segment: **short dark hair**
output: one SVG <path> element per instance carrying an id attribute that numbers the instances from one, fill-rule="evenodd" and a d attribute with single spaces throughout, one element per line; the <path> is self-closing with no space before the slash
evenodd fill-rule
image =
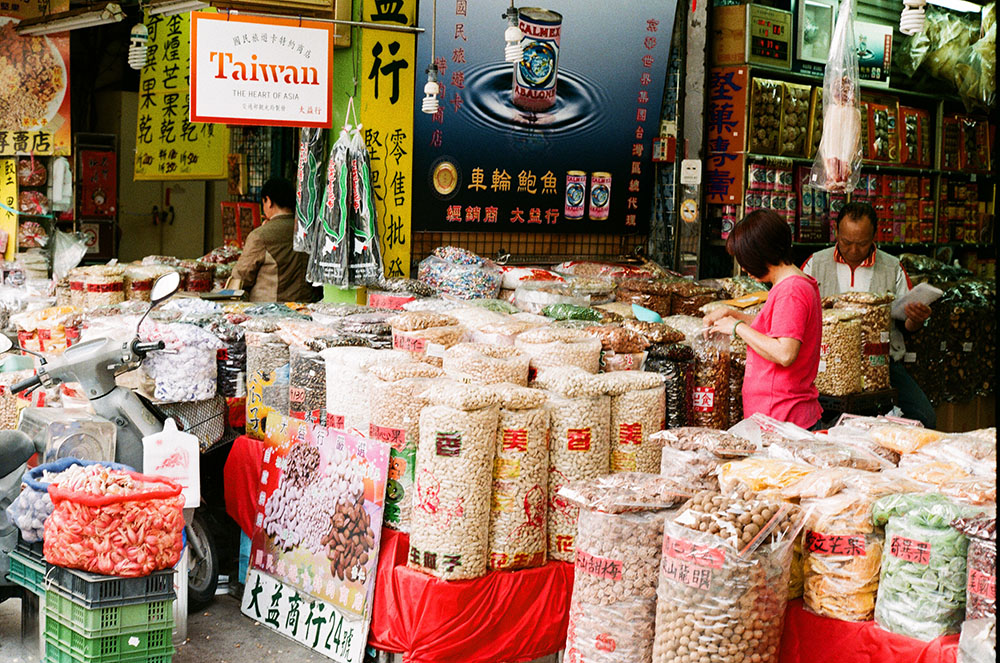
<path id="1" fill-rule="evenodd" d="M 727 251 L 736 258 L 741 267 L 754 277 L 763 278 L 772 266 L 791 264 L 792 232 L 786 220 L 772 210 L 757 210 L 747 215 L 735 225 L 728 238 L 726 245 Z"/>
<path id="2" fill-rule="evenodd" d="M 289 180 L 282 178 L 273 178 L 266 181 L 261 188 L 260 194 L 262 203 L 265 198 L 269 198 L 272 204 L 281 209 L 285 209 L 294 210 L 296 206 L 296 191 L 295 187 Z"/>
<path id="3" fill-rule="evenodd" d="M 866 202 L 852 202 L 844 205 L 837 217 L 836 222 L 838 231 L 843 218 L 849 217 L 857 219 L 867 218 L 871 223 L 873 230 L 873 235 L 877 233 L 878 219 L 875 208 L 870 204 Z"/>

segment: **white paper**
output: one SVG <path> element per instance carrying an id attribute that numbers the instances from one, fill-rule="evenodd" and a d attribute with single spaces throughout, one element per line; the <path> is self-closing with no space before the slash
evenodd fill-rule
<path id="1" fill-rule="evenodd" d="M 906 320 L 905 309 L 906 305 L 911 302 L 918 302 L 929 305 L 942 296 L 943 292 L 939 289 L 925 282 L 918 284 L 905 295 L 895 300 L 892 307 L 891 314 L 893 319 L 904 321 Z"/>

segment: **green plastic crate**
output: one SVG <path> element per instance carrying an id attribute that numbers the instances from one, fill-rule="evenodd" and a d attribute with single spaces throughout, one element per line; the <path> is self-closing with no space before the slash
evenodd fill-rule
<path id="1" fill-rule="evenodd" d="M 82 658 L 54 643 L 46 643 L 45 652 L 43 663 L 172 663 L 173 647 L 166 650 L 133 655 L 131 654 L 118 657 L 113 656 L 94 658 Z"/>
<path id="2" fill-rule="evenodd" d="M 53 644 L 63 654 L 69 654 L 79 661 L 98 663 L 114 663 L 137 660 L 146 660 L 152 656 L 159 656 L 172 653 L 172 618 L 169 625 L 163 627 L 134 629 L 130 631 L 90 638 L 47 613 L 45 627 L 46 650 Z"/>
<path id="3" fill-rule="evenodd" d="M 47 618 L 54 618 L 65 624 L 69 624 L 87 638 L 95 638 L 143 629 L 165 628 L 173 626 L 173 599 L 156 601 L 140 604 L 94 608 L 87 608 L 57 589 L 53 586 L 49 587 L 45 608 Z"/>
<path id="4" fill-rule="evenodd" d="M 45 564 L 36 562 L 15 550 L 9 553 L 8 558 L 10 563 L 8 577 L 11 581 L 27 589 L 37 595 L 45 595 L 44 583 L 45 575 Z"/>

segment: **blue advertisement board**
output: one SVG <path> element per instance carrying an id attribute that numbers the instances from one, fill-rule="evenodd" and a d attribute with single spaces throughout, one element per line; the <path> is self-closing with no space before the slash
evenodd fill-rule
<path id="1" fill-rule="evenodd" d="M 551 0 L 543 7 L 519 7 L 522 56 L 517 62 L 505 61 L 506 2 L 447 0 L 438 2 L 434 56 L 441 88 L 439 110 L 434 115 L 422 113 L 420 102 L 415 103 L 413 229 L 441 231 L 524 231 L 597 233 L 647 232 L 653 191 L 652 143 L 659 130 L 659 119 L 676 4 L 674 0 L 652 3 L 597 2 L 592 0 Z M 420 2 L 419 25 L 429 29 L 417 38 L 417 91 L 427 79 L 423 71 L 431 62 L 431 1 Z"/>

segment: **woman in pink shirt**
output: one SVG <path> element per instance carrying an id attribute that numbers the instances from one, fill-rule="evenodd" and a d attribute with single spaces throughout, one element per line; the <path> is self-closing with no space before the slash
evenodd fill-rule
<path id="1" fill-rule="evenodd" d="M 809 429 L 818 426 L 822 413 L 814 381 L 818 370 L 822 329 L 821 303 L 817 281 L 804 274 L 791 260 L 791 232 L 785 220 L 770 209 L 750 213 L 736 224 L 727 241 L 727 250 L 748 274 L 772 286 L 763 309 L 755 316 L 727 308 L 715 309 L 703 319 L 713 335 L 739 335 L 748 346 L 743 392 L 744 417 L 758 412 Z"/>

